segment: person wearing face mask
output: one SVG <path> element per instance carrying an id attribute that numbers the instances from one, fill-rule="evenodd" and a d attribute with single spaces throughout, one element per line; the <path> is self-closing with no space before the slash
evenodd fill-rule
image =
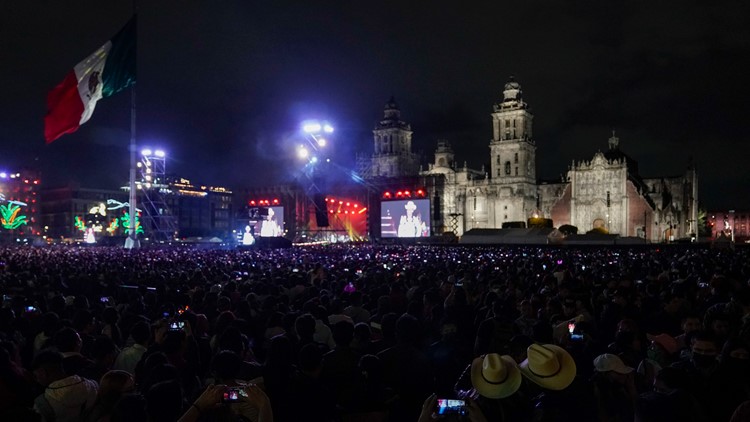
<path id="1" fill-rule="evenodd" d="M 710 420 L 720 420 L 722 396 L 722 381 L 718 372 L 719 362 L 717 358 L 719 353 L 715 337 L 709 332 L 702 331 L 695 334 L 692 339 L 690 359 L 677 362 L 671 366 L 683 371 L 687 378 L 687 389 L 697 400 L 706 411 Z"/>

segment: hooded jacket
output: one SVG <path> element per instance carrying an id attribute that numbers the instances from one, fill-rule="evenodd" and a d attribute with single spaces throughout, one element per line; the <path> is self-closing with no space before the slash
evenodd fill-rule
<path id="1" fill-rule="evenodd" d="M 35 410 L 42 415 L 44 421 L 66 422 L 80 420 L 82 413 L 92 407 L 96 400 L 98 389 L 98 384 L 94 381 L 75 375 L 58 380 L 52 383 L 46 388 L 44 394 L 39 396 L 35 401 L 34 406 Z"/>

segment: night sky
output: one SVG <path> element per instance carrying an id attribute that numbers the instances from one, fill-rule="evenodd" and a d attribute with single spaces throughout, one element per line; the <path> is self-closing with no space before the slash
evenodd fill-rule
<path id="1" fill-rule="evenodd" d="M 336 128 L 331 158 L 343 168 L 353 167 L 355 152 L 372 153 L 372 130 L 391 94 L 414 131 L 415 150 L 430 162 L 438 138 L 451 141 L 459 161 L 477 169 L 489 161 L 492 105 L 502 98 L 503 84 L 514 75 L 534 113 L 534 135 L 537 145 L 537 176 L 558 180 L 573 160 L 590 159 L 597 150 L 604 150 L 614 128 L 624 151 L 639 161 L 642 176 L 679 175 L 693 158 L 699 171 L 701 207 L 750 209 L 748 154 L 750 78 L 750 1 L 552 1 L 490 2 L 218 0 L 212 1 L 140 1 L 137 101 L 139 145 L 165 148 L 169 155 L 168 170 L 198 183 L 241 188 L 292 180 L 299 166 L 293 147 L 301 142 L 299 123 L 310 116 L 330 120 Z M 36 1 L 0 3 L 0 169 L 33 166 L 43 170 L 43 184 L 56 187 L 74 179 L 84 186 L 114 188 L 127 182 L 130 95 L 125 92 L 99 102 L 90 122 L 46 147 L 42 136 L 47 93 L 80 61 L 113 36 L 131 15 L 131 1 Z"/>

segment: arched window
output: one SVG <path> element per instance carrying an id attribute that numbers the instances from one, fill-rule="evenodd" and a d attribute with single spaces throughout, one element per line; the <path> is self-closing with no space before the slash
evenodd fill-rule
<path id="1" fill-rule="evenodd" d="M 497 155 L 496 158 L 496 164 L 499 164 L 497 165 L 501 164 L 501 160 L 500 155 Z"/>
<path id="2" fill-rule="evenodd" d="M 518 163 L 518 153 L 515 153 L 514 156 L 514 163 Z"/>
<path id="3" fill-rule="evenodd" d="M 505 166 L 505 173 L 506 175 L 510 175 L 511 173 L 511 165 L 510 161 L 506 161 Z"/>

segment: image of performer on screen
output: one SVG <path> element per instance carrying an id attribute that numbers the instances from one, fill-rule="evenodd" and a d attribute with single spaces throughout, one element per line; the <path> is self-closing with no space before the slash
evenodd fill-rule
<path id="1" fill-rule="evenodd" d="M 421 214 L 417 210 L 416 204 L 412 201 L 408 201 L 405 205 L 405 214 L 400 217 L 398 229 L 398 237 L 419 237 L 426 236 L 427 228 L 425 222 L 422 221 Z"/>
<path id="2" fill-rule="evenodd" d="M 260 236 L 263 237 L 276 237 L 281 236 L 281 228 L 277 222 L 275 217 L 275 213 L 272 208 L 269 208 L 267 217 L 262 221 L 261 225 Z"/>
<path id="3" fill-rule="evenodd" d="M 250 245 L 254 244 L 255 241 L 253 231 L 254 231 L 254 227 L 248 224 L 245 228 L 242 239 L 242 244 L 245 245 Z"/>

